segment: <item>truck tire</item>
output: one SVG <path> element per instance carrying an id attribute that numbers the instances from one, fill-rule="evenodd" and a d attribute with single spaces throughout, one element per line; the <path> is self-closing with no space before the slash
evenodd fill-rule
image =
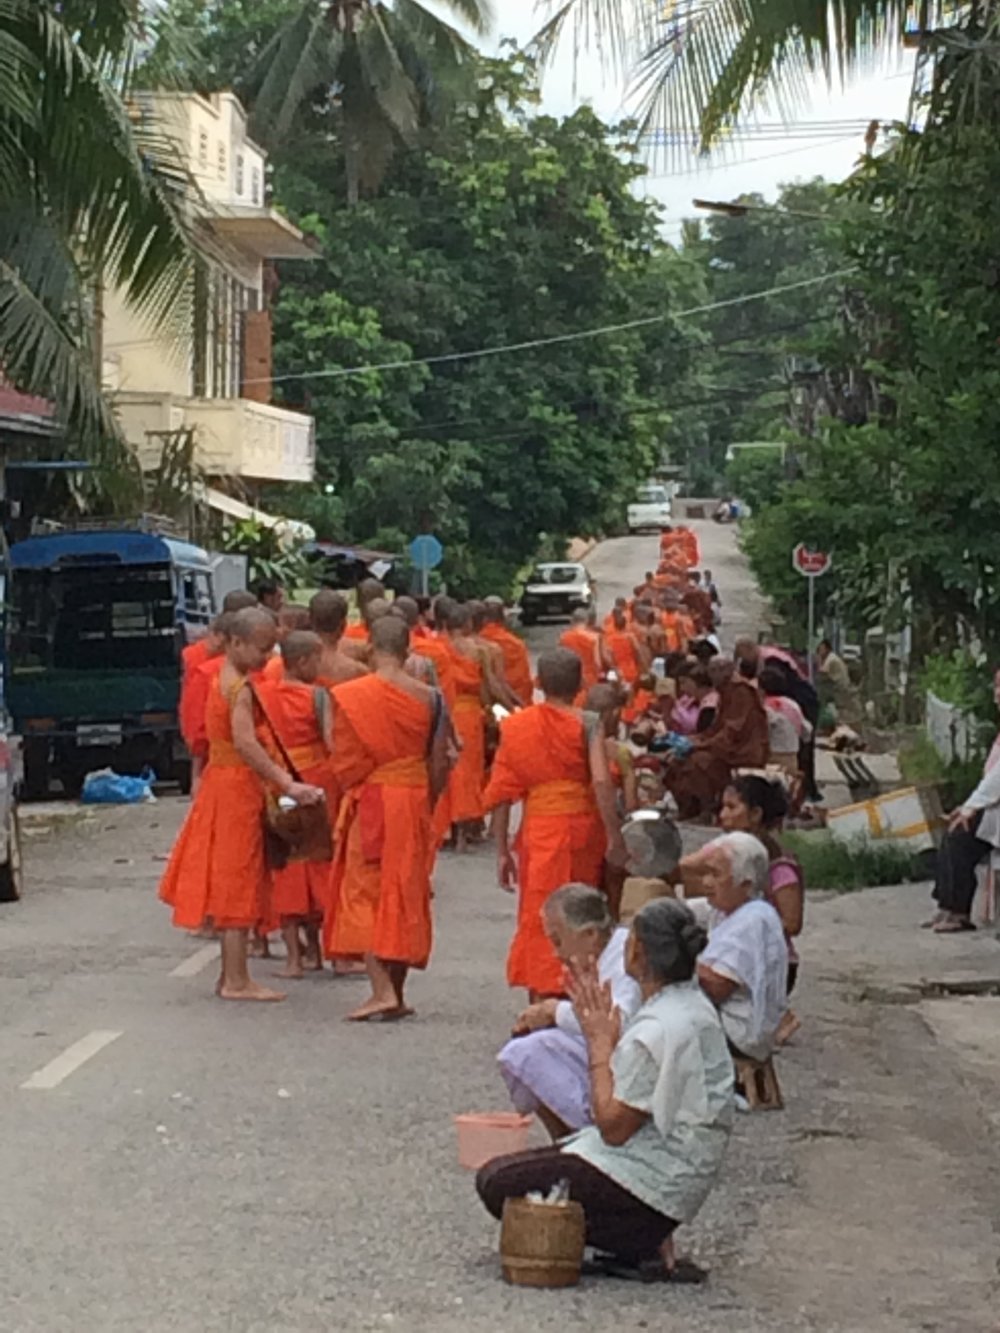
<path id="1" fill-rule="evenodd" d="M 25 797 L 30 800 L 44 800 L 48 798 L 50 775 L 50 745 L 48 739 L 41 737 L 34 737 L 23 740 L 23 760 L 24 772 L 23 789 Z"/>
<path id="2" fill-rule="evenodd" d="M 23 889 L 22 861 L 19 825 L 16 806 L 12 804 L 8 817 L 9 821 L 7 845 L 7 860 L 0 865 L 0 903 L 16 902 L 21 898 Z"/>

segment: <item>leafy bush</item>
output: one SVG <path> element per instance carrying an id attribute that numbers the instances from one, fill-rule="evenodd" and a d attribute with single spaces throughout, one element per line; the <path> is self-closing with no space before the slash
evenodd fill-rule
<path id="1" fill-rule="evenodd" d="M 946 762 L 926 734 L 919 734 L 900 749 L 898 758 L 901 775 L 906 783 L 915 785 L 932 783 L 938 786 L 944 808 L 950 810 L 958 807 L 978 783 L 982 774 L 983 754 L 973 756 L 966 760 Z"/>
<path id="2" fill-rule="evenodd" d="M 890 841 L 878 841 L 861 838 L 848 842 L 839 841 L 827 832 L 792 832 L 783 837 L 784 846 L 799 859 L 806 887 L 810 889 L 828 889 L 843 892 L 898 883 L 923 878 L 917 858 L 912 851 Z"/>
<path id="3" fill-rule="evenodd" d="M 983 662 L 966 649 L 956 649 L 949 654 L 944 653 L 932 654 L 925 659 L 920 679 L 923 689 L 934 694 L 944 702 L 959 708 L 962 712 L 984 718 L 994 716 L 991 673 Z"/>

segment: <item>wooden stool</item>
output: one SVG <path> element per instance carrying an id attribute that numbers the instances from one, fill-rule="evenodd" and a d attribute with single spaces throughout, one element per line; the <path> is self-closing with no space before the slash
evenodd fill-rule
<path id="1" fill-rule="evenodd" d="M 751 1110 L 783 1110 L 784 1104 L 772 1057 L 762 1062 L 743 1057 L 734 1057 L 737 1081 Z"/>

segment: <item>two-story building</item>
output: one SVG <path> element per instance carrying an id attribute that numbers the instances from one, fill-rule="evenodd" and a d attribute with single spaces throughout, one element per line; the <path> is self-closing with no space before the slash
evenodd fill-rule
<path id="1" fill-rule="evenodd" d="M 205 499 L 224 512 L 240 517 L 240 495 L 252 500 L 256 485 L 263 482 L 308 482 L 314 478 L 315 448 L 313 418 L 272 404 L 272 337 L 267 295 L 269 265 L 276 259 L 314 259 L 317 253 L 300 231 L 268 203 L 266 153 L 247 136 L 245 112 L 235 95 L 156 92 L 136 95 L 134 114 L 171 141 L 178 162 L 190 175 L 191 216 L 207 232 L 206 261 L 175 309 L 155 323 L 129 309 L 113 289 L 103 296 L 103 375 L 128 439 L 146 471 L 157 467 L 165 436 L 190 427 L 194 432 L 197 470 L 206 478 Z"/>

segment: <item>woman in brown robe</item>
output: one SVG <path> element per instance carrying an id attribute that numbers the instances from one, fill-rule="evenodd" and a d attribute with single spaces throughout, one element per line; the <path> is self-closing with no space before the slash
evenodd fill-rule
<path id="1" fill-rule="evenodd" d="M 766 711 L 757 688 L 747 680 L 732 676 L 733 662 L 717 658 L 712 661 L 709 669 L 719 693 L 719 702 L 715 719 L 708 730 L 691 738 L 693 748 L 685 758 L 671 758 L 664 780 L 666 787 L 674 795 L 681 819 L 690 819 L 712 813 L 718 805 L 734 769 L 764 767 L 768 756 L 768 727 Z"/>

